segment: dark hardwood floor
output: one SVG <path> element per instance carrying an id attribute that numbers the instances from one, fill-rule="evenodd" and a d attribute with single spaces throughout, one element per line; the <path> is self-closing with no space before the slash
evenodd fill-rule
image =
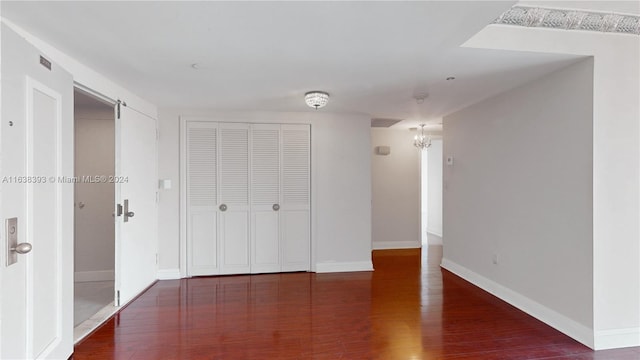
<path id="1" fill-rule="evenodd" d="M 209 277 L 166 281 L 160 281 L 76 347 L 73 359 L 404 359 L 640 359 L 640 348 L 633 348 L 595 352 L 439 267 L 442 247 L 431 247 L 421 255 L 420 250 L 391 250 L 373 252 L 375 272 L 320 274 L 302 273 Z"/>

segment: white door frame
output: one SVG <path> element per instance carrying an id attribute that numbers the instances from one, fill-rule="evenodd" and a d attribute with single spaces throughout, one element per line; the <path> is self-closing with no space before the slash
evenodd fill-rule
<path id="1" fill-rule="evenodd" d="M 103 94 L 92 89 L 77 82 L 74 82 L 74 92 L 77 91 L 81 92 L 92 97 L 97 101 L 104 103 L 106 106 L 110 106 L 114 107 L 117 101 Z M 113 296 L 114 302 L 114 306 L 117 306 L 116 300 L 115 282 L 115 278 L 117 269 L 115 255 L 114 253 L 114 292 Z M 115 219 L 114 222 L 114 238 L 112 239 L 115 244 L 117 235 Z M 117 197 L 117 191 L 119 187 L 115 186 L 114 193 L 115 195 L 113 201 L 115 204 Z M 117 142 L 115 142 L 115 136 L 117 136 L 114 130 L 114 147 L 116 147 L 116 154 L 117 152 Z M 74 144 L 74 157 L 76 149 L 74 142 Z M 76 240 L 74 235 L 74 248 Z M 75 124 L 74 126 L 74 138 L 75 136 Z M 95 327 L 96 328 L 101 324 L 96 324 Z M 114 129 L 115 127 L 115 116 L 114 118 Z M 115 163 L 113 169 L 115 172 Z M 75 121 L 75 114 L 74 116 L 74 123 Z M 75 205 L 74 210 L 75 212 Z M 75 222 L 74 225 L 75 228 Z M 74 256 L 75 259 L 75 253 Z"/>
<path id="2" fill-rule="evenodd" d="M 127 274 L 121 274 L 122 255 L 120 249 L 121 247 L 120 242 L 122 221 L 116 216 L 114 219 L 114 231 L 115 235 L 114 239 L 115 245 L 114 280 L 114 305 L 117 307 L 125 306 L 127 302 L 120 302 L 118 295 L 119 286 L 118 279 Z M 121 101 L 99 92 L 90 87 L 78 82 L 74 82 L 74 88 L 83 92 L 115 108 L 117 104 Z M 121 140 L 121 136 L 118 125 L 118 120 L 114 113 L 115 130 L 114 134 L 115 150 L 115 166 L 114 170 L 117 174 L 120 165 L 121 147 L 120 149 Z M 121 198 L 121 189 L 118 182 L 115 185 L 114 214 L 117 212 L 117 203 L 119 203 Z M 157 132 L 157 119 L 140 111 L 133 110 L 148 117 L 155 121 Z M 158 243 L 156 238 L 156 247 L 149 251 L 158 254 Z M 155 145 L 155 152 L 157 155 L 158 149 L 158 140 L 156 136 Z M 156 201 L 155 208 L 155 213 L 157 216 L 158 204 Z M 156 155 L 156 173 L 158 168 L 157 159 Z M 155 178 L 157 178 L 157 174 L 154 174 Z M 156 228 L 157 226 L 157 218 L 156 220 Z M 157 271 L 157 263 L 156 265 L 156 273 Z"/>

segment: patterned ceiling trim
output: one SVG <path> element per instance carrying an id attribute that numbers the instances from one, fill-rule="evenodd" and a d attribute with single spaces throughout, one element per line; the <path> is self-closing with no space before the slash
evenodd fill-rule
<path id="1" fill-rule="evenodd" d="M 505 12 L 493 23 L 498 24 L 559 29 L 595 31 L 615 33 L 640 35 L 640 16 L 572 10 L 566 10 L 542 8 L 538 7 L 515 6 Z"/>

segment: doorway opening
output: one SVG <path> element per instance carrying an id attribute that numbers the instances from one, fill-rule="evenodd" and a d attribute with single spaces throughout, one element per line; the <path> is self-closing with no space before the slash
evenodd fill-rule
<path id="1" fill-rule="evenodd" d="M 90 95 L 76 88 L 74 92 L 74 249 L 74 315 L 75 341 L 86 335 L 116 310 L 114 303 L 115 253 L 115 227 L 114 214 L 115 184 L 112 180 L 115 173 L 115 119 L 113 105 Z"/>
<path id="2" fill-rule="evenodd" d="M 426 151 L 422 151 L 421 159 L 421 241 L 424 248 L 433 245 L 442 245 L 442 215 L 443 211 L 442 206 L 443 184 L 442 178 L 443 176 L 443 140 L 434 138 L 430 147 Z"/>

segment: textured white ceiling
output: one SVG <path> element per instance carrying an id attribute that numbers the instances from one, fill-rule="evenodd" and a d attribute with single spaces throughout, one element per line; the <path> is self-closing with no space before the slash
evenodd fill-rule
<path id="1" fill-rule="evenodd" d="M 529 81 L 575 61 L 576 57 L 571 56 L 459 48 L 461 44 L 494 20 L 516 1 L 336 2 L 2 2 L 2 16 L 160 107 L 201 108 L 240 110 L 309 111 L 303 101 L 303 94 L 310 90 L 322 90 L 331 93 L 330 105 L 320 111 L 370 114 L 374 118 L 409 119 L 395 126 L 413 126 L 428 119 L 437 122 L 443 115 Z M 430 94 L 424 103 L 418 105 L 412 97 L 426 93 Z M 446 81 L 447 76 L 456 76 L 456 81 Z"/>
<path id="2" fill-rule="evenodd" d="M 520 5 L 538 7 L 544 7 L 565 9 L 588 10 L 602 12 L 609 12 L 636 15 L 640 15 L 640 1 L 634 0 L 621 1 L 609 0 L 602 0 L 598 1 L 590 0 L 586 1 L 566 0 L 545 0 L 522 0 L 517 3 Z"/>

